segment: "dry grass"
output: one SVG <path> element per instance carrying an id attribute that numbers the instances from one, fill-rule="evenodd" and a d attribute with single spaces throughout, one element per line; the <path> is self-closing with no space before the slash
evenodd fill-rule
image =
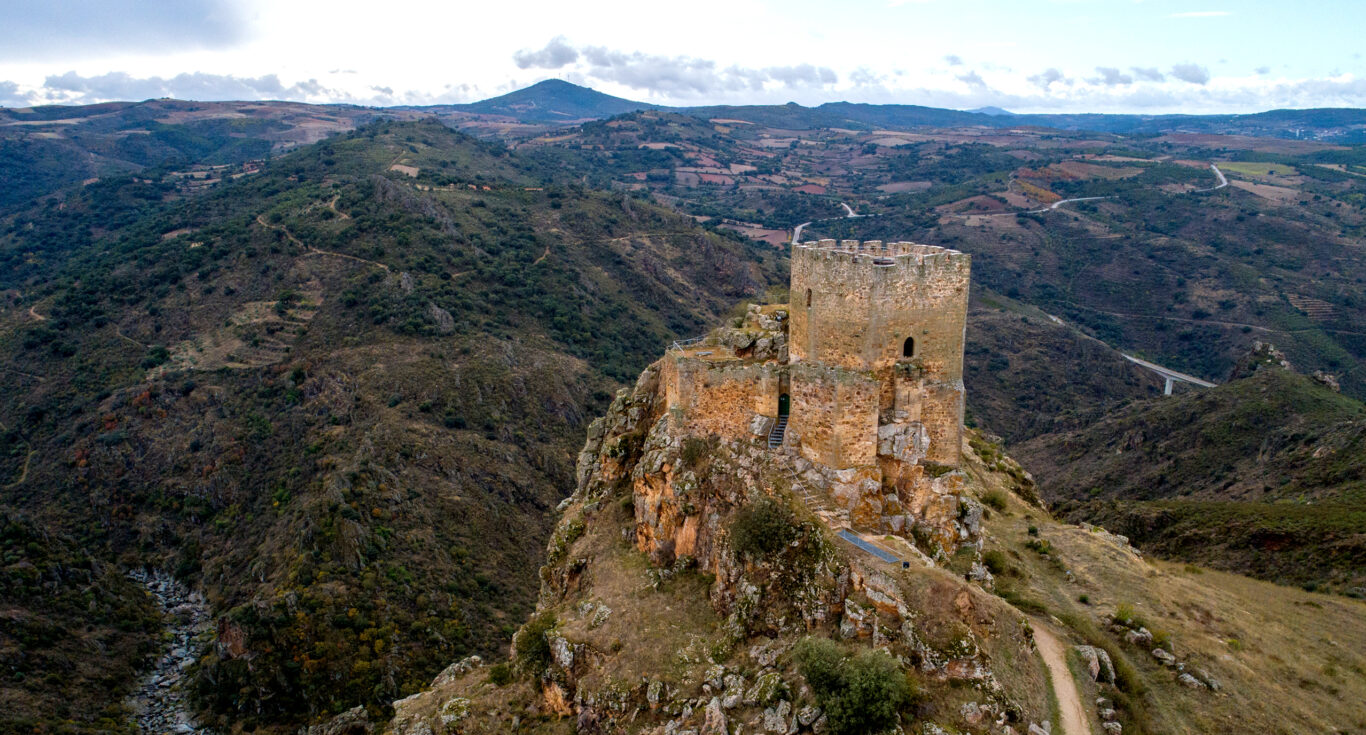
<path id="1" fill-rule="evenodd" d="M 1148 652 L 1123 643 L 1104 631 L 1134 664 L 1147 694 L 1139 700 L 1154 732 L 1244 733 L 1355 732 L 1366 728 L 1366 644 L 1366 604 L 1344 598 L 1316 594 L 1220 572 L 1144 558 L 1109 535 L 1054 521 L 1049 515 L 1012 497 L 1006 513 L 994 513 L 987 522 L 988 546 L 1005 552 L 1021 575 L 1017 588 L 1056 616 L 1079 622 L 1078 640 L 1107 628 L 1109 616 L 1122 604 L 1131 606 L 1154 632 L 1168 634 L 1178 660 L 1209 673 L 1223 685 L 1218 693 L 1180 687 L 1172 670 L 1162 668 Z M 1047 559 L 1025 545 L 1036 538 L 1048 541 L 1059 564 Z M 989 485 L 998 481 L 978 463 L 970 469 Z M 1029 526 L 1037 528 L 1038 537 L 1030 535 Z M 1077 601 L 1084 594 L 1090 604 Z"/>

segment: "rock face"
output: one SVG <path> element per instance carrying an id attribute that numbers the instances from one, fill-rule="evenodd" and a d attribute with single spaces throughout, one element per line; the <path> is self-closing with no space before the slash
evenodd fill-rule
<path id="1" fill-rule="evenodd" d="M 169 642 L 151 670 L 128 701 L 140 733 L 168 733 L 213 732 L 198 725 L 188 705 L 183 687 L 185 673 L 198 657 L 198 637 L 212 628 L 211 618 L 203 596 L 199 592 L 190 590 L 161 570 L 136 570 L 129 575 L 146 586 L 163 613 Z"/>

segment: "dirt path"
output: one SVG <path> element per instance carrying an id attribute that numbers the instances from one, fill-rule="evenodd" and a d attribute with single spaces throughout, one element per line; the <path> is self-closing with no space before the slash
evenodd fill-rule
<path id="1" fill-rule="evenodd" d="M 351 219 L 351 215 L 340 211 L 337 207 L 337 203 L 341 194 L 336 194 L 329 203 L 328 206 L 334 213 L 338 215 L 340 219 L 347 220 Z"/>
<path id="2" fill-rule="evenodd" d="M 31 306 L 28 311 L 29 315 L 33 318 L 38 321 L 46 321 L 47 317 L 36 312 L 36 306 Z"/>
<path id="3" fill-rule="evenodd" d="M 346 259 L 381 268 L 387 272 L 391 269 L 385 264 L 359 257 L 320 249 L 306 245 L 296 238 L 288 229 L 281 225 L 273 225 L 265 221 L 263 215 L 257 215 L 256 223 L 265 228 L 282 232 L 290 242 L 305 250 L 307 256 L 319 255 Z"/>
<path id="4" fill-rule="evenodd" d="M 1031 619 L 1030 624 L 1034 634 L 1034 639 L 1040 654 L 1048 670 L 1054 691 L 1058 701 L 1061 730 L 1061 735 L 1091 735 L 1087 716 L 1071 672 L 1067 664 L 1065 647 L 1045 624 Z"/>
<path id="5" fill-rule="evenodd" d="M 36 449 L 30 449 L 26 456 L 19 478 L 13 482 L 5 486 L 5 489 L 13 488 L 23 484 L 26 482 L 29 472 L 31 461 L 33 457 L 36 453 Z"/>

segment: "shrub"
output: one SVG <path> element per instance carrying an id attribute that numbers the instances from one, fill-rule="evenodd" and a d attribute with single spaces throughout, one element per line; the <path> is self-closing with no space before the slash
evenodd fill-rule
<path id="1" fill-rule="evenodd" d="M 706 457 L 710 448 L 707 442 L 703 439 L 695 437 L 689 437 L 683 441 L 681 453 L 681 459 L 684 466 L 690 469 L 695 469 L 700 463 L 702 459 Z"/>
<path id="2" fill-rule="evenodd" d="M 500 688 L 512 682 L 513 676 L 512 668 L 508 663 L 504 662 L 495 665 L 489 669 L 489 681 Z"/>
<path id="3" fill-rule="evenodd" d="M 769 498 L 765 498 L 741 508 L 736 512 L 729 529 L 733 548 L 740 554 L 755 559 L 761 559 L 777 553 L 798 538 L 800 530 L 793 512 L 784 505 Z"/>
<path id="4" fill-rule="evenodd" d="M 896 724 L 899 712 L 913 702 L 913 691 L 907 676 L 897 661 L 884 652 L 868 650 L 847 657 L 838 644 L 828 639 L 808 637 L 798 644 L 796 655 L 799 669 L 810 687 L 820 707 L 825 711 L 829 732 L 835 735 L 881 732 Z"/>
<path id="5" fill-rule="evenodd" d="M 987 569 L 994 575 L 998 576 L 1006 573 L 1009 567 L 1005 554 L 998 550 L 992 550 L 985 552 L 982 556 L 982 560 Z"/>
<path id="6" fill-rule="evenodd" d="M 1007 506 L 1007 496 L 1002 490 L 994 489 L 985 493 L 982 497 L 984 504 L 998 511 L 1004 511 Z"/>
<path id="7" fill-rule="evenodd" d="M 518 631 L 513 640 L 516 666 L 520 672 L 538 674 L 549 666 L 551 659 L 550 645 L 547 635 L 556 626 L 556 620 L 552 612 L 546 611 L 535 616 Z"/>

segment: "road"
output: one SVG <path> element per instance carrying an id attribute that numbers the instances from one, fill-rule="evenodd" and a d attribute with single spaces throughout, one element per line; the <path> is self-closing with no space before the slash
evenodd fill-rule
<path id="1" fill-rule="evenodd" d="M 844 208 L 847 214 L 842 217 L 833 217 L 804 222 L 795 227 L 793 236 L 791 240 L 792 243 L 800 242 L 803 229 L 811 225 L 815 222 L 822 222 L 836 219 L 853 218 L 877 215 L 861 215 L 857 213 L 845 202 L 840 202 L 840 206 Z"/>
<path id="2" fill-rule="evenodd" d="M 1121 353 L 1122 357 L 1138 365 L 1152 370 L 1165 379 L 1164 395 L 1171 395 L 1174 382 L 1184 382 L 1205 387 L 1216 387 L 1216 384 L 1185 374 L 1127 354 Z"/>
<path id="3" fill-rule="evenodd" d="M 1209 166 L 1218 179 L 1220 183 L 1214 187 L 1194 190 L 1189 193 L 1198 193 L 1219 190 L 1229 185 L 1227 178 L 1217 166 L 1216 164 L 1212 163 Z"/>
<path id="4" fill-rule="evenodd" d="M 1038 650 L 1048 670 L 1055 694 L 1058 701 L 1061 730 L 1061 735 L 1091 735 L 1087 716 L 1077 689 L 1075 680 L 1067 664 L 1066 648 L 1045 624 L 1031 618 L 1030 623 Z"/>

